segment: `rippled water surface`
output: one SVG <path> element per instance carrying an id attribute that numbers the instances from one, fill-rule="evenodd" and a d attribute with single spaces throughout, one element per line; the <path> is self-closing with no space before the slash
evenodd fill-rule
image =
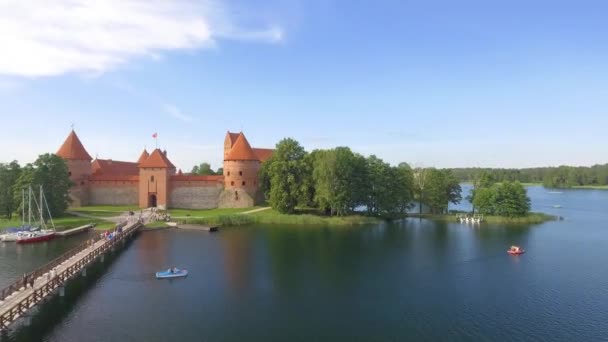
<path id="1" fill-rule="evenodd" d="M 529 188 L 535 210 L 561 215 L 565 220 L 529 227 L 525 226 L 483 225 L 479 227 L 414 219 L 371 227 L 336 228 L 262 226 L 225 229 L 216 234 L 170 230 L 142 233 L 125 248 L 91 267 L 86 277 L 80 277 L 68 285 L 66 297 L 54 297 L 39 308 L 28 323 L 12 330 L 2 339 L 12 341 L 374 341 L 434 340 L 469 341 L 527 340 L 590 341 L 607 340 L 608 334 L 608 192 L 583 190 L 554 193 L 539 187 Z M 44 246 L 19 251 L 14 245 L 0 247 L 0 284 L 67 247 L 67 242 L 57 241 Z M 172 266 L 184 267 L 190 270 L 189 278 L 166 281 L 154 279 L 154 272 Z M 505 251 L 512 244 L 522 245 L 528 252 L 520 257 L 508 256 Z"/>

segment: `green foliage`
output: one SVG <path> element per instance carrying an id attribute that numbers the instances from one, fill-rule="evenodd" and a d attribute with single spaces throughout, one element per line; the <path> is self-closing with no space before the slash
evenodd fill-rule
<path id="1" fill-rule="evenodd" d="M 495 184 L 490 187 L 481 188 L 477 190 L 473 200 L 473 203 L 480 213 L 486 215 L 493 215 L 509 217 L 522 217 L 528 215 L 530 208 L 530 200 L 524 187 L 518 182 L 505 182 Z"/>
<path id="2" fill-rule="evenodd" d="M 0 164 L 0 215 L 4 215 L 10 220 L 13 214 L 16 210 L 19 204 L 14 195 L 14 188 L 21 173 L 21 168 L 17 161 L 14 161 L 8 164 Z"/>
<path id="3" fill-rule="evenodd" d="M 312 177 L 309 168 L 305 161 L 306 153 L 303 147 L 295 140 L 288 138 L 280 141 L 277 145 L 272 157 L 267 162 L 264 172 L 266 172 L 270 183 L 269 196 L 269 202 L 273 208 L 277 209 L 280 213 L 293 213 L 296 206 L 306 199 L 307 190 L 306 185 L 308 182 L 307 177 Z"/>
<path id="4" fill-rule="evenodd" d="M 461 192 L 461 188 L 458 180 L 449 169 L 436 169 L 432 168 L 427 171 L 425 182 L 424 195 L 421 202 L 430 208 L 431 213 L 438 214 L 447 213 L 449 203 L 458 204 L 462 199 Z"/>
<path id="5" fill-rule="evenodd" d="M 266 197 L 273 208 L 282 213 L 293 213 L 296 207 L 316 207 L 329 216 L 344 216 L 352 214 L 359 207 L 366 206 L 368 215 L 391 217 L 405 213 L 411 206 L 413 195 L 413 174 L 411 168 L 404 163 L 397 167 L 393 167 L 375 156 L 366 158 L 353 152 L 347 147 L 339 147 L 327 150 L 315 150 L 308 154 L 294 139 L 284 139 L 279 143 L 273 156 L 260 167 L 259 182 Z"/>
<path id="6" fill-rule="evenodd" d="M 14 188 L 14 200 L 21 204 L 21 191 L 31 185 L 34 190 L 38 191 L 40 185 L 42 185 L 47 201 L 50 212 L 53 217 L 62 216 L 70 204 L 69 191 L 72 184 L 69 178 L 67 165 L 63 159 L 53 154 L 43 154 L 32 164 L 28 164 L 23 168 Z"/>
<path id="7" fill-rule="evenodd" d="M 198 175 L 219 175 L 223 174 L 223 169 L 218 169 L 217 173 L 212 170 L 210 164 L 205 162 L 202 163 L 194 166 L 191 171 L 191 174 Z"/>
<path id="8" fill-rule="evenodd" d="M 269 224 L 292 225 L 323 226 L 352 226 L 366 224 L 375 224 L 380 221 L 376 218 L 354 215 L 344 217 L 332 216 L 323 216 L 318 214 L 307 214 L 297 213 L 297 209 L 293 214 L 282 214 L 275 210 L 270 210 L 246 215 L 242 214 L 237 214 L 223 215 L 208 217 L 187 219 L 187 223 L 196 224 L 231 226 L 237 226 L 253 224 Z"/>

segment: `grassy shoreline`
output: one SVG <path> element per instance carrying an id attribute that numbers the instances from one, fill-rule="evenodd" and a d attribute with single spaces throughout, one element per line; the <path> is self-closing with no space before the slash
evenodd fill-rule
<path id="1" fill-rule="evenodd" d="M 381 222 L 379 218 L 354 215 L 339 217 L 335 216 L 331 217 L 303 213 L 299 214 L 282 214 L 274 210 L 271 209 L 249 214 L 236 213 L 238 214 L 226 214 L 210 215 L 202 217 L 177 218 L 176 222 L 180 223 L 232 226 L 240 226 L 254 224 L 270 224 L 293 225 L 335 226 L 352 226 L 368 224 L 375 224 Z"/>
<path id="2" fill-rule="evenodd" d="M 523 217 L 511 217 L 493 216 L 483 215 L 484 223 L 503 224 L 540 224 L 545 222 L 559 220 L 559 217 L 542 213 L 531 213 Z M 415 218 L 422 218 L 434 220 L 453 222 L 458 222 L 458 217 L 454 214 L 412 214 L 408 217 Z"/>

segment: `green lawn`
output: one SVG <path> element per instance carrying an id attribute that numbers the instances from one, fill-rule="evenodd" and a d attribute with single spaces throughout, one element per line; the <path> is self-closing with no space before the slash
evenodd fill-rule
<path id="1" fill-rule="evenodd" d="M 78 227 L 83 226 L 89 224 L 96 224 L 96 229 L 109 229 L 114 227 L 116 225 L 114 223 L 99 219 L 86 218 L 70 215 L 65 215 L 65 216 L 53 219 L 54 225 L 55 223 L 56 230 L 60 231 Z M 0 230 L 9 227 L 20 226 L 22 222 L 18 218 L 16 219 L 14 218 L 11 220 L 0 218 Z"/>
<path id="2" fill-rule="evenodd" d="M 253 207 L 251 208 L 228 208 L 206 209 L 169 209 L 168 211 L 172 218 L 193 218 L 212 217 L 216 217 L 222 215 L 226 215 L 237 214 L 248 211 L 256 209 L 261 207 Z"/>
<path id="3" fill-rule="evenodd" d="M 77 212 L 83 214 L 97 217 L 101 218 L 118 216 L 123 213 L 128 211 L 132 211 L 136 212 L 140 210 L 137 206 L 84 206 L 82 207 L 78 207 L 70 208 L 69 211 Z"/>

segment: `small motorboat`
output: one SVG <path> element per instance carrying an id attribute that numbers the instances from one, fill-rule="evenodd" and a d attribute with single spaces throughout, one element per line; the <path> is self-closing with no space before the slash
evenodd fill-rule
<path id="1" fill-rule="evenodd" d="M 156 272 L 156 278 L 159 279 L 174 278 L 185 277 L 188 275 L 188 271 L 185 269 L 171 268 L 165 271 Z"/>
<path id="2" fill-rule="evenodd" d="M 525 253 L 525 250 L 517 246 L 510 246 L 512 247 L 508 250 L 507 251 L 508 254 L 513 255 L 520 255 Z"/>

